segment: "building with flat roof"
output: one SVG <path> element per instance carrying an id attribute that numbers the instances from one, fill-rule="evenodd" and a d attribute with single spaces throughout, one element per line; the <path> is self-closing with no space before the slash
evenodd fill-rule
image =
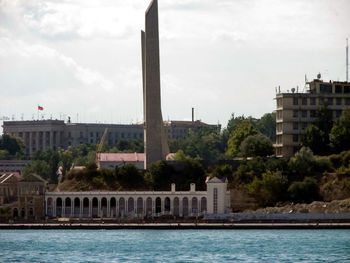
<path id="1" fill-rule="evenodd" d="M 76 146 L 80 144 L 96 144 L 100 142 L 105 129 L 108 128 L 108 132 L 106 142 L 109 147 L 113 147 L 119 140 L 138 139 L 143 139 L 144 133 L 143 123 L 133 124 L 110 124 L 88 123 L 67 123 L 62 120 L 35 120 L 31 121 L 4 121 L 3 126 L 3 133 L 22 138 L 25 146 L 25 153 L 29 155 L 38 150 L 42 150 L 46 148 L 50 148 L 54 150 L 61 148 L 66 149 L 70 146 Z M 190 130 L 196 131 L 202 127 L 214 127 L 220 129 L 220 125 L 211 125 L 198 121 L 165 121 L 164 125 L 166 133 L 169 139 L 178 139 L 187 137 Z"/>
<path id="2" fill-rule="evenodd" d="M 307 83 L 308 87 L 307 91 L 303 93 L 295 92 L 295 88 L 290 92 L 284 93 L 279 91 L 276 95 L 276 101 L 277 105 L 276 112 L 276 135 L 275 152 L 277 157 L 292 157 L 300 148 L 301 140 L 306 131 L 307 125 L 314 123 L 317 119 L 317 110 L 324 105 L 327 105 L 328 109 L 332 111 L 333 120 L 338 119 L 341 115 L 343 110 L 350 107 L 350 82 L 345 82 L 335 81 L 325 82 L 319 79 L 316 79 Z"/>

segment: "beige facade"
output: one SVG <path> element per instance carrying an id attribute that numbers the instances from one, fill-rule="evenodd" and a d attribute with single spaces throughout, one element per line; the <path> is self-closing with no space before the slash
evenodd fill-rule
<path id="1" fill-rule="evenodd" d="M 277 93 L 276 98 L 277 107 L 276 110 L 276 139 L 275 148 L 276 156 L 281 157 L 291 157 L 299 150 L 302 138 L 305 133 L 307 126 L 317 120 L 317 110 L 326 103 L 328 109 L 332 111 L 333 120 L 335 120 L 341 116 L 343 110 L 350 107 L 350 82 L 324 82 L 321 80 L 314 80 L 308 83 L 309 87 L 306 93 L 281 93 Z"/>

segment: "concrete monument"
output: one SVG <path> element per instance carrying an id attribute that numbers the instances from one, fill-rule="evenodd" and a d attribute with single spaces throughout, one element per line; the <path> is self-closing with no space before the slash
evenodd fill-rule
<path id="1" fill-rule="evenodd" d="M 145 158 L 144 167 L 145 169 L 152 163 L 159 160 L 165 160 L 169 150 L 162 117 L 161 108 L 160 77 L 159 44 L 158 19 L 158 7 L 157 0 L 153 0 L 146 11 L 145 16 L 145 31 L 141 31 L 142 56 L 143 88 L 144 132 Z"/>

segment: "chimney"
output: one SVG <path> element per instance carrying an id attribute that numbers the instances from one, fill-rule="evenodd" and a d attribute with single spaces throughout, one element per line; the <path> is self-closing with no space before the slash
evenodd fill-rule
<path id="1" fill-rule="evenodd" d="M 194 122 L 194 108 L 192 106 L 192 125 Z"/>

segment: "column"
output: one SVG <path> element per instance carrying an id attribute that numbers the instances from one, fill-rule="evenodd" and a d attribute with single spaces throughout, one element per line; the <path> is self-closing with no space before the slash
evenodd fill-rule
<path id="1" fill-rule="evenodd" d="M 179 215 L 180 217 L 183 216 L 183 198 L 180 198 L 179 196 Z"/>
<path id="2" fill-rule="evenodd" d="M 53 199 L 53 217 L 56 217 L 56 199 Z"/>
<path id="3" fill-rule="evenodd" d="M 75 204 L 74 200 L 75 202 L 74 198 L 72 199 L 71 197 L 71 210 L 70 217 L 74 217 L 75 215 L 74 211 L 75 209 Z"/>
<path id="4" fill-rule="evenodd" d="M 45 215 L 48 215 L 48 210 L 47 197 L 45 200 Z"/>
<path id="5" fill-rule="evenodd" d="M 192 216 L 192 199 L 190 196 L 188 199 L 188 206 L 189 212 L 189 216 Z"/>
<path id="6" fill-rule="evenodd" d="M 65 217 L 65 198 L 62 198 L 62 217 Z"/>
<path id="7" fill-rule="evenodd" d="M 174 215 L 174 198 L 170 198 L 170 211 L 171 215 Z"/>
<path id="8" fill-rule="evenodd" d="M 155 212 L 155 201 L 152 197 L 152 216 L 154 216 Z"/>
<path id="9" fill-rule="evenodd" d="M 89 199 L 89 210 L 88 208 L 89 212 L 89 215 L 87 216 L 92 217 L 92 201 L 93 200 Z"/>
<path id="10" fill-rule="evenodd" d="M 50 149 L 53 149 L 53 131 L 50 131 L 49 134 L 50 145 Z"/>
<path id="11" fill-rule="evenodd" d="M 83 216 L 83 198 L 80 198 L 80 205 L 79 218 L 82 218 Z"/>
<path id="12" fill-rule="evenodd" d="M 39 131 L 37 131 L 36 134 L 36 149 L 38 152 L 39 148 Z"/>
<path id="13" fill-rule="evenodd" d="M 29 153 L 31 156 L 32 152 L 32 132 L 29 132 Z"/>
<path id="14" fill-rule="evenodd" d="M 42 142 L 42 146 L 44 150 L 46 147 L 46 131 L 43 131 Z"/>
<path id="15" fill-rule="evenodd" d="M 107 216 L 109 219 L 110 215 L 110 199 L 107 199 Z"/>
<path id="16" fill-rule="evenodd" d="M 100 217 L 102 217 L 101 212 L 101 200 L 102 199 L 98 198 L 98 212 L 97 216 Z"/>

